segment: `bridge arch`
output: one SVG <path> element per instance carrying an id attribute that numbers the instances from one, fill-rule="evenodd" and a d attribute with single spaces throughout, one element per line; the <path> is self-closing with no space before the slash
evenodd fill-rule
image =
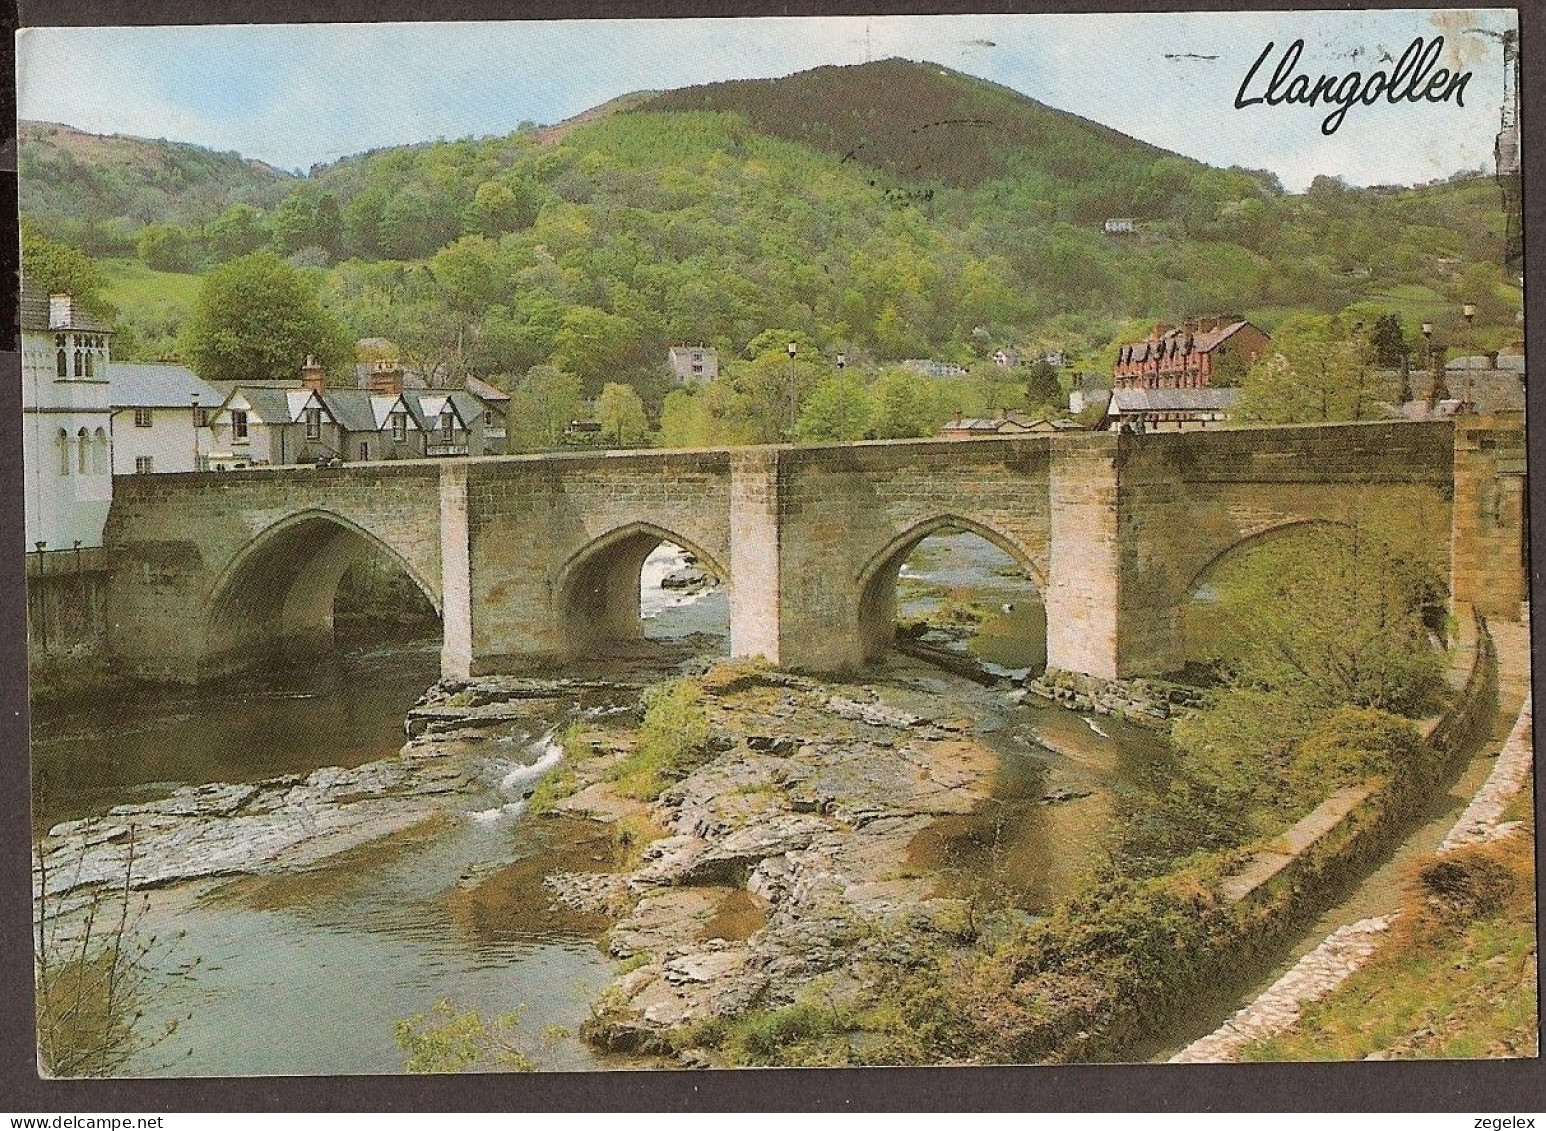
<path id="1" fill-rule="evenodd" d="M 1264 544 L 1317 527 L 1351 528 L 1351 524 L 1343 519 L 1315 517 L 1295 517 L 1271 521 L 1247 530 L 1237 539 L 1213 554 L 1190 578 L 1182 592 L 1188 600 L 1227 562 Z"/>
<path id="2" fill-rule="evenodd" d="M 1039 592 L 1046 592 L 1045 575 L 1023 547 L 1007 536 L 991 527 L 957 514 L 947 512 L 916 523 L 895 536 L 865 562 L 855 578 L 858 596 L 858 628 L 860 652 L 863 663 L 873 662 L 891 646 L 895 634 L 897 582 L 902 564 L 929 537 L 940 534 L 970 533 L 999 549 L 1015 562 Z"/>
<path id="3" fill-rule="evenodd" d="M 699 543 L 664 526 L 646 521 L 633 521 L 609 530 L 570 555 L 558 570 L 553 588 L 554 610 L 564 630 L 565 651 L 572 657 L 605 649 L 609 645 L 643 638 L 643 624 L 640 614 L 640 577 L 646 558 L 663 543 L 672 543 L 693 554 L 700 564 L 724 586 L 731 586 L 731 573 Z"/>
<path id="4" fill-rule="evenodd" d="M 218 576 L 205 603 L 201 624 L 201 676 L 232 672 L 262 661 L 303 659 L 332 648 L 334 604 L 343 575 L 362 557 L 375 550 L 406 574 L 440 617 L 442 611 L 439 587 L 430 582 L 393 546 L 342 515 L 317 507 L 294 512 L 266 527 L 242 546 Z"/>

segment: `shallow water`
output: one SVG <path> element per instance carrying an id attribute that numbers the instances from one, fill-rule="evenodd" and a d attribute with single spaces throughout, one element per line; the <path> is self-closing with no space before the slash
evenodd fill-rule
<path id="1" fill-rule="evenodd" d="M 162 985 L 145 1020 L 145 1032 L 182 1017 L 174 1038 L 141 1054 L 132 1073 L 224 1075 L 392 1072 L 404 1059 L 392 1036 L 395 1021 L 431 1011 L 443 999 L 491 1018 L 515 1010 L 523 1016 L 517 1044 L 542 1069 L 616 1068 L 573 1036 L 614 971 L 595 943 L 604 920 L 551 910 L 540 880 L 550 868 L 607 871 L 615 862 L 609 837 L 588 822 L 527 819 L 521 793 L 560 757 L 549 738 L 574 706 L 561 704 L 501 752 L 509 764 L 492 767 L 482 792 L 452 797 L 449 817 L 303 873 L 237 879 L 198 901 L 175 890 L 155 894 L 145 926 L 160 938 L 153 952 Z M 35 720 L 33 755 L 40 790 L 39 827 L 163 795 L 183 783 L 245 781 L 390 757 L 401 747 L 403 714 L 438 675 L 438 647 L 428 641 L 346 653 L 316 667 L 256 677 L 214 689 L 157 695 L 114 706 L 111 714 L 58 713 Z M 1154 736 L 1102 720 L 1103 737 L 1072 713 L 1011 703 L 1002 692 L 971 688 L 989 707 L 983 741 L 1001 756 L 993 801 L 979 814 L 939 822 L 913 845 L 914 865 L 943 869 L 947 888 L 999 886 L 1025 910 L 1041 911 L 1080 882 L 1110 835 L 1111 789 L 1165 751 Z M 1006 605 L 963 644 L 982 659 L 1013 668 L 1044 663 L 1044 616 L 1030 583 L 1005 574 L 992 546 L 966 538 L 932 538 L 909 563 L 902 578 L 948 590 L 950 600 Z M 645 564 L 641 604 L 646 636 L 669 641 L 706 633 L 710 651 L 726 649 L 728 606 L 724 590 L 667 591 L 658 580 L 685 563 L 681 550 L 664 545 Z M 727 892 L 710 929 L 721 938 L 741 938 L 760 927 L 765 910 L 745 892 Z M 916 587 L 899 601 L 902 617 L 927 616 L 940 602 Z M 1089 795 L 1051 804 L 1043 796 L 1056 788 Z"/>

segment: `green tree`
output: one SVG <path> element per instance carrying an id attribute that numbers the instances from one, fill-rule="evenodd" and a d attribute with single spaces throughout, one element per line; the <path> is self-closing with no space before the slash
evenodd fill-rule
<path id="1" fill-rule="evenodd" d="M 869 394 L 861 377 L 850 369 L 821 380 L 806 400 L 799 418 L 797 430 L 798 439 L 808 442 L 851 441 L 863 438 L 870 427 L 873 408 Z"/>
<path id="2" fill-rule="evenodd" d="M 636 446 L 648 433 L 648 424 L 643 402 L 633 387 L 609 381 L 603 388 L 596 402 L 596 414 L 605 436 L 610 437 L 618 447 Z"/>
<path id="3" fill-rule="evenodd" d="M 20 229 L 22 270 L 28 282 L 47 294 L 70 294 L 87 309 L 99 317 L 111 322 L 117 317 L 117 308 L 106 299 L 107 277 L 96 263 L 78 250 L 50 239 L 24 218 Z"/>
<path id="4" fill-rule="evenodd" d="M 874 407 L 872 426 L 877 437 L 884 439 L 915 438 L 933 435 L 940 423 L 930 382 L 922 376 L 898 367 L 883 370 L 870 389 Z"/>
<path id="5" fill-rule="evenodd" d="M 431 1013 L 398 1020 L 394 1025 L 394 1039 L 405 1055 L 404 1072 L 418 1074 L 467 1072 L 476 1070 L 533 1071 L 535 1066 L 513 1041 L 518 1027 L 520 1011 L 513 1011 L 488 1022 L 475 1010 L 460 1012 L 450 1000 L 436 1001 Z"/>
<path id="6" fill-rule="evenodd" d="M 536 365 L 529 370 L 512 395 L 507 417 L 512 450 L 525 451 L 550 450 L 559 447 L 568 425 L 584 413 L 583 391 L 578 377 L 550 365 Z"/>
<path id="7" fill-rule="evenodd" d="M 1378 403 L 1395 395 L 1377 376 L 1367 335 L 1334 315 L 1296 315 L 1280 325 L 1270 353 L 1251 367 L 1244 377 L 1238 413 L 1243 420 L 1271 423 L 1319 422 L 1368 419 L 1378 415 Z"/>
<path id="8" fill-rule="evenodd" d="M 257 251 L 270 241 L 271 235 L 260 212 L 249 205 L 235 204 L 223 211 L 206 225 L 205 234 L 210 253 L 218 263 Z"/>
<path id="9" fill-rule="evenodd" d="M 320 303 L 317 278 L 295 269 L 271 251 L 260 251 L 225 263 L 206 276 L 183 330 L 184 351 L 195 371 L 206 380 L 286 379 L 296 377 L 308 354 L 315 355 L 330 372 L 353 362 L 353 338 L 342 322 Z"/>
<path id="10" fill-rule="evenodd" d="M 1026 406 L 1031 409 L 1060 407 L 1063 397 L 1062 389 L 1058 376 L 1057 369 L 1042 357 L 1029 366 L 1026 371 Z"/>
<path id="11" fill-rule="evenodd" d="M 136 242 L 137 254 L 145 264 L 155 270 L 173 272 L 189 272 L 197 266 L 199 255 L 198 245 L 188 231 L 175 224 L 153 223 L 142 228 Z"/>
<path id="12" fill-rule="evenodd" d="M 1410 361 L 1411 348 L 1406 340 L 1399 315 L 1391 311 L 1378 316 L 1369 332 L 1369 344 L 1375 365 L 1391 369 L 1400 369 Z"/>
<path id="13" fill-rule="evenodd" d="M 541 203 L 541 189 L 534 181 L 524 178 L 510 180 L 489 180 L 479 185 L 468 208 L 464 221 L 464 229 L 495 238 L 505 233 L 523 230 L 535 222 Z"/>
<path id="14" fill-rule="evenodd" d="M 638 326 L 629 319 L 591 306 L 575 306 L 566 311 L 560 327 L 554 337 L 553 364 L 578 376 L 586 390 L 599 390 L 607 381 L 641 365 L 644 360 Z"/>
<path id="15" fill-rule="evenodd" d="M 1430 646 L 1428 622 L 1442 603 L 1442 585 L 1432 567 L 1411 548 L 1421 543 L 1426 524 L 1422 516 L 1408 514 L 1375 523 L 1358 517 L 1346 524 L 1307 527 L 1261 545 L 1225 564 L 1214 580 L 1218 593 L 1218 645 L 1230 673 L 1225 689 L 1213 697 L 1207 708 L 1178 720 L 1173 732 L 1190 772 L 1215 785 L 1271 803 L 1300 796 L 1287 792 L 1300 743 L 1317 721 L 1341 707 L 1354 707 L 1414 716 L 1434 708 L 1443 689 L 1443 656 Z"/>

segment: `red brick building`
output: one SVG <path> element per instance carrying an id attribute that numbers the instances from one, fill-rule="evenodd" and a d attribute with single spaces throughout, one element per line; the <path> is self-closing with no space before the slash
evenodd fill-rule
<path id="1" fill-rule="evenodd" d="M 1191 319 L 1178 329 L 1157 323 L 1146 340 L 1122 345 L 1118 349 L 1113 371 L 1113 384 L 1116 389 L 1172 389 L 1209 387 L 1214 373 L 1224 358 L 1238 359 L 1243 369 L 1264 355 L 1270 344 L 1270 336 L 1238 315 Z"/>

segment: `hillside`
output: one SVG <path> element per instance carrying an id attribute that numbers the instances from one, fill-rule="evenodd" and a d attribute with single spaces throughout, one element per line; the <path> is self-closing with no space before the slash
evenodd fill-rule
<path id="1" fill-rule="evenodd" d="M 1068 179 L 1122 179 L 1160 157 L 1175 155 L 1094 122 L 1048 106 L 1002 86 L 935 65 L 894 58 L 858 66 L 824 66 L 779 79 L 731 81 L 673 90 L 644 101 L 637 109 L 650 112 L 706 111 L 736 113 L 760 132 L 822 150 L 875 169 L 898 180 L 970 188 L 1001 177 L 1039 172 Z"/>
<path id="2" fill-rule="evenodd" d="M 22 121 L 18 123 L 19 210 L 62 237 L 93 250 L 92 241 L 121 235 L 150 222 L 202 224 L 235 202 L 265 207 L 278 202 L 295 178 L 291 174 L 232 152 L 220 153 L 194 144 L 117 135 L 97 135 L 57 123 Z"/>
<path id="3" fill-rule="evenodd" d="M 633 384 L 657 405 L 660 361 L 669 342 L 709 342 L 733 361 L 765 330 L 796 331 L 827 353 L 843 350 L 866 370 L 907 357 L 933 356 L 970 365 L 1002 346 L 1062 348 L 1077 367 L 1104 368 L 1111 343 L 1155 320 L 1240 310 L 1270 330 L 1291 315 L 1362 305 L 1361 320 L 1393 309 L 1419 349 L 1418 320 L 1434 321 L 1436 345 L 1464 333 L 1473 349 L 1515 341 L 1519 290 L 1500 270 L 1505 225 L 1497 186 L 1484 177 L 1416 189 L 1355 189 L 1324 176 L 1306 194 L 1287 195 L 1269 173 L 1204 166 L 983 81 L 936 67 L 890 60 L 772 79 L 623 97 L 544 130 L 525 123 L 507 136 L 430 142 L 357 154 L 283 182 L 280 202 L 107 250 L 74 241 L 111 265 L 128 334 L 120 342 L 158 357 L 174 347 L 188 282 L 213 265 L 265 245 L 318 272 L 329 302 L 356 337 L 389 337 L 418 367 L 470 371 L 514 385 L 533 365 L 558 365 L 593 392 L 609 380 Z M 1137 233 L 1111 236 L 1102 225 L 1106 216 L 1136 216 Z M 24 169 L 23 212 L 36 207 L 48 184 L 28 183 Z M 88 155 L 74 172 L 90 185 L 105 174 Z M 1460 301 L 1479 304 L 1474 332 L 1460 324 Z M 133 272 L 135 254 L 151 272 Z"/>

